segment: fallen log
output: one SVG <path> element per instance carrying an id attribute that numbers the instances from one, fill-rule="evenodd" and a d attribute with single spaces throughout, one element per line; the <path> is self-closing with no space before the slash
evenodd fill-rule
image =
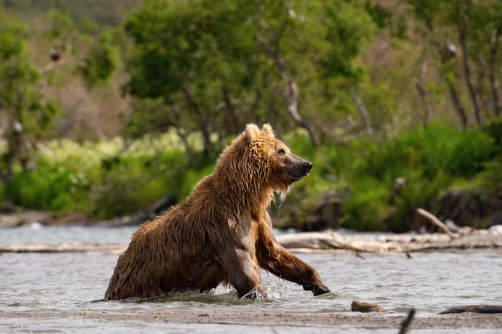
<path id="1" fill-rule="evenodd" d="M 440 314 L 451 314 L 468 312 L 484 314 L 493 314 L 502 313 L 502 305 L 488 305 L 483 304 L 479 305 L 474 305 L 456 306 L 439 313 Z"/>

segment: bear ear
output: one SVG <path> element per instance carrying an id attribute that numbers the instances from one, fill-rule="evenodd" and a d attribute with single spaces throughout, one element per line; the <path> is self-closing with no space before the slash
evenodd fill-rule
<path id="1" fill-rule="evenodd" d="M 257 139 L 260 135 L 260 130 L 257 125 L 251 123 L 246 126 L 246 130 L 245 133 L 247 138 L 251 141 L 253 141 Z"/>
<path id="2" fill-rule="evenodd" d="M 264 124 L 262 128 L 262 133 L 270 137 L 275 137 L 274 134 L 273 130 L 270 124 L 266 123 L 268 124 Z"/>

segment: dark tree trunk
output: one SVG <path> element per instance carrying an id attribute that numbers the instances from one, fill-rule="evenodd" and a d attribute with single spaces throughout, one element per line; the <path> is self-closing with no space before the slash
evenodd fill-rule
<path id="1" fill-rule="evenodd" d="M 455 112 L 456 113 L 461 125 L 464 130 L 467 128 L 468 124 L 467 116 L 460 100 L 459 95 L 451 79 L 450 80 L 444 70 L 441 70 L 441 73 L 447 84 L 448 89 L 451 97 Z M 451 60 L 442 53 L 442 49 L 440 43 L 432 37 L 431 38 L 431 43 L 433 47 L 440 56 L 441 67 L 444 66 Z M 430 17 L 426 19 L 426 26 L 431 36 L 436 36 L 435 35 L 434 27 L 432 23 L 432 19 Z"/>
<path id="2" fill-rule="evenodd" d="M 490 61 L 489 66 L 490 70 L 489 73 L 489 77 L 492 95 L 493 111 L 496 117 L 500 115 L 500 107 L 498 95 L 498 83 L 496 77 L 496 70 L 495 65 L 497 53 L 499 35 L 500 35 L 500 27 L 495 27 L 492 31 L 492 35 L 490 41 Z"/>
<path id="3" fill-rule="evenodd" d="M 447 85 L 451 96 L 454 107 L 454 108 L 461 123 L 463 130 L 467 129 L 468 123 L 466 113 L 462 105 L 460 100 L 459 95 L 452 81 L 447 78 L 446 79 Z"/>
<path id="4" fill-rule="evenodd" d="M 208 156 L 212 154 L 212 144 L 210 138 L 211 131 L 210 130 L 210 126 L 207 119 L 205 118 L 203 113 L 200 107 L 191 94 L 187 83 L 183 87 L 183 92 L 187 102 L 193 109 L 196 114 L 198 115 L 200 123 L 200 131 L 202 132 L 204 144 L 203 153 L 204 155 Z"/>
<path id="5" fill-rule="evenodd" d="M 462 61 L 465 79 L 474 111 L 474 113 L 477 124 L 481 124 L 481 115 L 479 105 L 477 99 L 476 93 L 471 80 L 471 73 L 468 61 L 468 54 L 466 42 L 466 38 L 467 24 L 468 18 L 466 14 L 459 8 L 460 4 L 456 4 L 457 26 L 459 41 L 462 51 Z"/>
<path id="6" fill-rule="evenodd" d="M 426 127 L 427 129 L 430 112 L 429 104 L 427 100 L 427 93 L 426 89 L 423 84 L 422 80 L 424 73 L 425 64 L 422 58 L 419 69 L 419 73 L 418 77 L 415 78 L 415 85 L 417 90 L 424 109 L 422 120 L 423 126 L 425 130 Z"/>

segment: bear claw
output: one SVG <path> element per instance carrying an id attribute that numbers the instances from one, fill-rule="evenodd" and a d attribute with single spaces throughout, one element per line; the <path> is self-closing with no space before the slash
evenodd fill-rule
<path id="1" fill-rule="evenodd" d="M 321 284 L 322 285 L 308 284 L 304 284 L 303 287 L 304 290 L 308 291 L 312 291 L 315 297 L 316 296 L 331 292 L 330 291 L 329 288 Z"/>

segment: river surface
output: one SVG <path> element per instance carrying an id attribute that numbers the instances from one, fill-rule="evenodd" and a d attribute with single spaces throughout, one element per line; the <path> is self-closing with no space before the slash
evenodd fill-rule
<path id="1" fill-rule="evenodd" d="M 257 301 L 241 300 L 236 298 L 232 289 L 220 287 L 208 294 L 188 293 L 176 294 L 151 301 L 104 301 L 103 296 L 119 255 L 97 252 L 82 253 L 0 253 L 0 311 L 53 310 L 112 310 L 116 311 L 161 310 L 241 311 L 246 312 L 262 311 L 301 312 L 350 312 L 351 301 L 355 300 L 377 303 L 385 308 L 404 312 L 411 307 L 417 307 L 419 316 L 429 316 L 454 306 L 474 304 L 499 304 L 502 299 L 502 255 L 492 253 L 413 253 L 411 260 L 403 254 L 364 254 L 364 260 L 350 253 L 296 254 L 299 258 L 315 268 L 332 293 L 316 297 L 295 284 L 278 279 L 273 275 L 262 271 L 262 279 L 268 293 L 268 297 Z M 127 243 L 136 228 L 60 227 L 43 227 L 35 226 L 0 230 L 0 244 L 82 242 Z M 254 331 L 242 326 L 226 325 L 223 330 L 215 325 L 177 324 L 148 324 L 148 332 L 216 332 L 234 333 L 238 331 L 249 333 Z M 56 319 L 51 321 L 40 320 L 29 329 L 41 332 L 64 332 L 70 320 Z M 77 334 L 99 332 L 102 320 L 71 320 Z M 0 332 L 23 332 L 20 327 L 23 320 L 0 319 Z M 141 323 L 117 323 L 113 332 L 132 333 L 144 328 Z M 438 330 L 418 330 L 411 333 L 495 333 L 499 331 L 466 329 L 458 331 Z M 306 328 L 295 328 L 292 332 L 285 327 L 280 327 L 268 333 L 312 333 Z M 388 333 L 379 329 L 345 329 L 343 333 Z M 334 332 L 318 328 L 313 332 L 322 333 Z M 255 331 L 263 333 L 262 329 Z"/>

